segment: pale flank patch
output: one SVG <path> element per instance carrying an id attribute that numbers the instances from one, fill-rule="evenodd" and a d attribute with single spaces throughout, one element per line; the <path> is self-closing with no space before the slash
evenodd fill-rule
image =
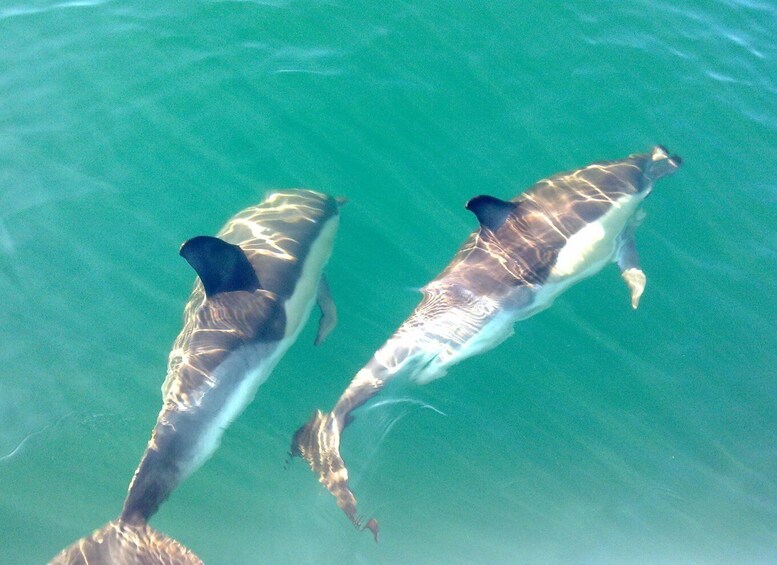
<path id="1" fill-rule="evenodd" d="M 572 236 L 558 254 L 557 260 L 546 281 L 537 291 L 531 304 L 517 313 L 516 320 L 525 319 L 551 306 L 556 298 L 568 288 L 583 279 L 592 276 L 613 260 L 616 254 L 620 235 L 643 199 L 640 195 L 623 197 L 620 201 L 615 202 L 611 209 L 598 220 L 587 225 Z"/>
<path id="2" fill-rule="evenodd" d="M 292 295 L 285 303 L 286 321 L 286 336 L 297 335 L 301 326 L 305 323 L 316 300 L 318 286 L 323 269 L 331 254 L 335 237 L 339 223 L 339 215 L 330 218 L 322 228 L 318 236 L 311 246 Z"/>
<path id="3" fill-rule="evenodd" d="M 608 263 L 612 261 L 617 249 L 618 238 L 643 198 L 638 195 L 626 196 L 613 203 L 612 207 L 598 220 L 589 224 L 571 236 L 559 253 L 555 264 L 549 276 L 549 282 L 556 282 L 561 283 L 559 293 L 578 280 L 593 275 Z"/>
<path id="4" fill-rule="evenodd" d="M 597 221 L 586 226 L 570 237 L 566 244 L 560 251 L 550 276 L 558 278 L 573 275 L 581 270 L 588 263 L 595 259 L 594 255 L 598 245 L 607 236 L 602 224 Z"/>

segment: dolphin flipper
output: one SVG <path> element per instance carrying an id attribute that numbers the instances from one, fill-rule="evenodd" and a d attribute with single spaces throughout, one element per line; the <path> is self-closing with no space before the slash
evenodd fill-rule
<path id="1" fill-rule="evenodd" d="M 336 326 L 338 319 L 336 306 L 333 299 L 327 282 L 323 274 L 318 285 L 317 303 L 321 313 L 319 321 L 317 336 L 314 342 L 315 346 L 321 344 Z"/>
<path id="2" fill-rule="evenodd" d="M 642 294 L 646 285 L 646 276 L 642 270 L 639 263 L 639 258 L 634 237 L 634 232 L 645 216 L 644 212 L 640 210 L 637 215 L 621 236 L 619 246 L 615 258 L 621 272 L 622 277 L 626 283 L 631 293 L 631 304 L 633 309 L 637 309 Z"/>

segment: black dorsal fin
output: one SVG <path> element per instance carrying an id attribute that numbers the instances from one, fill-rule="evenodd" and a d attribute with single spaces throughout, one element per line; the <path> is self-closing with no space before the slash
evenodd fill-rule
<path id="1" fill-rule="evenodd" d="M 484 195 L 479 195 L 469 200 L 465 207 L 474 213 L 478 219 L 481 226 L 488 228 L 492 231 L 496 231 L 504 222 L 508 216 L 516 207 L 516 203 L 502 200 L 492 196 Z"/>
<path id="2" fill-rule="evenodd" d="M 218 238 L 209 236 L 197 236 L 185 242 L 179 252 L 196 271 L 204 287 L 207 298 L 220 293 L 242 290 L 251 291 L 261 288 L 259 281 L 253 267 L 243 251 L 239 246 L 228 243 Z"/>

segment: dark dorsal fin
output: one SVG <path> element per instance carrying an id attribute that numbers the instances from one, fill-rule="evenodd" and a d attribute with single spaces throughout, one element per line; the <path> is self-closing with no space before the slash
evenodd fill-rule
<path id="1" fill-rule="evenodd" d="M 185 242 L 179 252 L 196 271 L 204 287 L 207 298 L 220 293 L 242 290 L 247 291 L 252 291 L 261 287 L 253 267 L 240 247 L 226 242 L 218 238 L 209 236 L 197 236 Z"/>
<path id="2" fill-rule="evenodd" d="M 495 231 L 503 224 L 507 217 L 516 207 L 516 203 L 502 200 L 492 196 L 484 195 L 479 195 L 468 201 L 465 207 L 474 213 L 482 226 Z"/>

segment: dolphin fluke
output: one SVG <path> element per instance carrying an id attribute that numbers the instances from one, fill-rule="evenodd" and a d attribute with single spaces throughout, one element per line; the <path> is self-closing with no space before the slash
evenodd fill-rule
<path id="1" fill-rule="evenodd" d="M 313 417 L 303 426 L 295 432 L 292 443 L 291 456 L 300 456 L 306 460 L 313 472 L 317 474 L 319 480 L 335 498 L 338 506 L 348 517 L 355 527 L 361 530 L 368 529 L 372 532 L 376 543 L 379 539 L 379 530 L 377 521 L 372 518 L 363 523 L 356 510 L 357 501 L 348 484 L 348 471 L 339 451 L 340 433 L 343 427 L 333 413 L 327 413 L 317 410 Z"/>
<path id="2" fill-rule="evenodd" d="M 202 565 L 202 561 L 195 554 L 175 540 L 150 527 L 145 523 L 131 524 L 121 520 L 115 520 L 88 536 L 79 540 L 65 549 L 51 560 L 50 565 L 88 565 L 111 564 L 140 565 Z"/>

